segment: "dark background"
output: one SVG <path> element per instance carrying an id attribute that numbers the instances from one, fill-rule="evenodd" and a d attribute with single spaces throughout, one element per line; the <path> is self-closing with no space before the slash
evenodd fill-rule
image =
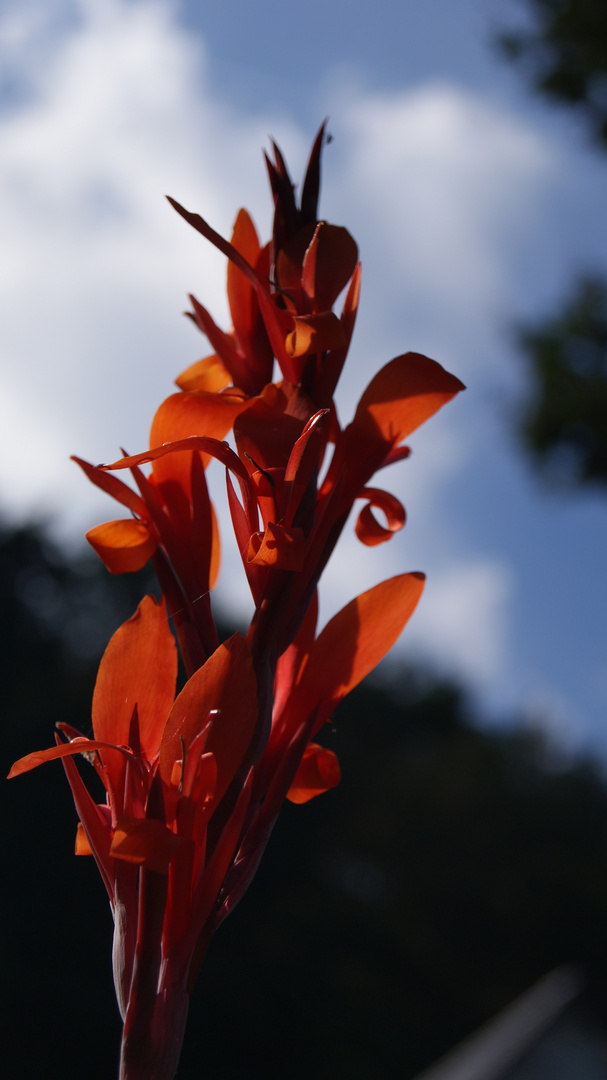
<path id="1" fill-rule="evenodd" d="M 584 966 L 600 1001 L 607 974 L 607 788 L 591 762 L 564 760 L 537 735 L 515 723 L 500 732 L 483 730 L 461 687 L 436 681 L 429 673 L 403 670 L 391 685 L 366 683 L 344 701 L 325 736 L 340 756 L 344 778 L 340 787 L 305 806 L 286 805 L 257 877 L 243 903 L 219 931 L 207 956 L 193 1000 L 179 1079 L 209 1077 L 382 1079 L 412 1076 L 554 966 L 571 960 Z M 73 856 L 76 819 L 69 789 L 58 762 L 2 785 L 6 846 L 2 915 L 7 1033 L 3 1049 L 3 1076 L 103 1079 L 115 1075 L 120 1028 L 111 979 L 111 915 L 93 860 Z M 21 754 L 52 744 L 53 724 L 61 718 L 88 732 L 97 655 L 113 628 L 131 613 L 146 582 L 137 577 L 112 578 L 88 556 L 67 561 L 37 529 L 5 530 L 0 538 L 1 680 L 4 701 L 3 754 L 5 769 Z"/>
<path id="2" fill-rule="evenodd" d="M 607 787 L 596 763 L 566 758 L 512 715 L 497 732 L 472 710 L 466 689 L 424 672 L 403 669 L 390 685 L 368 682 L 343 702 L 325 736 L 342 761 L 341 787 L 302 807 L 286 806 L 251 891 L 213 941 L 194 996 L 179 1078 L 386 1080 L 411 1077 L 553 967 L 572 960 L 587 971 L 596 1008 L 605 1010 L 607 981 Z M 73 857 L 76 818 L 61 766 L 55 762 L 2 787 L 5 851 L 2 895 L 4 1015 L 3 1076 L 105 1079 L 116 1074 L 120 1028 L 111 979 L 111 915 L 93 860 Z M 112 578 L 88 556 L 69 557 L 52 547 L 39 525 L 0 531 L 0 682 L 3 708 L 2 755 L 6 772 L 15 758 L 52 744 L 53 724 L 63 719 L 88 732 L 91 698 L 98 658 L 112 630 L 131 614 L 148 583 L 140 576 Z M 535 325 L 516 329 L 535 387 L 517 419 L 523 445 L 552 484 L 604 486 L 607 481 L 607 287 L 600 278 L 581 275 L 560 307 Z M 607 13 L 603 0 L 527 0 L 528 27 L 503 33 L 499 46 L 540 93 L 577 113 L 598 147 L 607 148 Z"/>

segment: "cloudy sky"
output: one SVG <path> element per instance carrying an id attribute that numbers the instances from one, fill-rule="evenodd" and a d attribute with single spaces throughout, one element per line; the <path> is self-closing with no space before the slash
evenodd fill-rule
<path id="1" fill-rule="evenodd" d="M 2 0 L 0 7 L 0 294 L 0 509 L 12 520 L 44 516 L 63 540 L 75 545 L 84 528 L 115 515 L 111 502 L 87 484 L 68 459 L 73 452 L 93 461 L 110 460 L 122 444 L 132 452 L 145 448 L 151 416 L 181 370 L 208 350 L 200 334 L 180 315 L 190 290 L 227 326 L 224 261 L 175 215 L 163 198 L 166 192 L 228 234 L 239 205 L 248 206 L 266 239 L 272 214 L 260 151 L 271 135 L 282 145 L 295 178 L 300 177 L 315 130 L 327 114 L 333 140 L 325 150 L 322 215 L 349 228 L 359 242 L 363 263 L 362 305 L 348 374 L 337 401 L 345 421 L 374 371 L 393 356 L 412 348 L 432 356 L 465 381 L 469 390 L 412 438 L 413 456 L 385 480 L 406 504 L 409 524 L 388 546 L 368 551 L 349 536 L 327 573 L 321 611 L 327 616 L 363 587 L 405 568 L 428 572 L 427 594 L 399 646 L 399 654 L 422 658 L 469 681 L 485 710 L 497 719 L 516 713 L 550 728 L 571 748 L 594 747 L 607 757 L 607 581 L 604 568 L 607 504 L 596 494 L 557 495 L 541 486 L 515 444 L 512 421 L 527 381 L 512 341 L 512 325 L 554 309 L 576 270 L 607 268 L 604 186 L 607 166 L 572 119 L 530 97 L 518 74 L 500 61 L 490 43 L 497 29 L 522 18 L 517 0 L 309 0 L 304 6 L 267 0 Z M 225 603 L 242 608 L 246 592 L 241 571 L 228 551 L 219 588 Z"/>

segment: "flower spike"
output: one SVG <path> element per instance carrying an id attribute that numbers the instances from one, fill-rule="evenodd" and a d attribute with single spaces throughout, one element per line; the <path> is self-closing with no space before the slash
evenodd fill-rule
<path id="1" fill-rule="evenodd" d="M 376 471 L 409 455 L 404 440 L 464 387 L 432 359 L 412 352 L 394 358 L 373 377 L 349 424 L 342 430 L 333 399 L 352 339 L 360 295 L 361 270 L 356 242 L 345 228 L 318 219 L 318 203 L 325 120 L 313 144 L 299 202 L 283 156 L 276 144 L 266 160 L 274 206 L 273 237 L 261 244 L 251 216 L 240 209 L 229 241 L 201 217 L 168 198 L 175 211 L 227 258 L 227 293 L 232 326 L 224 330 L 193 295 L 189 317 L 207 338 L 211 352 L 185 369 L 152 420 L 149 447 L 102 466 L 74 458 L 91 482 L 120 503 L 124 517 L 91 528 L 86 537 L 111 573 L 135 572 L 151 560 L 162 596 L 144 596 L 135 613 L 112 636 L 100 664 L 92 701 L 92 737 L 60 723 L 53 747 L 27 754 L 12 766 L 11 777 L 61 759 L 78 814 L 76 854 L 94 856 L 109 897 L 114 920 L 113 976 L 123 1025 L 119 1080 L 174 1080 L 184 1033 L 189 999 L 211 937 L 250 885 L 285 798 L 299 806 L 339 785 L 341 773 L 336 753 L 322 745 L 322 729 L 341 700 L 375 667 L 396 641 L 414 611 L 424 589 L 423 573 L 401 573 L 360 594 L 317 632 L 318 586 L 356 501 L 363 501 L 354 528 L 360 542 L 372 548 L 388 541 L 405 525 L 405 509 L 395 496 L 372 482 Z M 254 609 L 247 632 L 220 642 L 211 600 L 220 565 L 219 528 L 205 473 L 212 461 L 225 468 L 228 512 Z M 80 773 L 96 771 L 102 801 L 96 803 Z M 186 677 L 178 693 L 178 658 Z M 133 487 L 115 474 L 130 471 Z M 341 313 L 333 310 L 343 292 Z"/>

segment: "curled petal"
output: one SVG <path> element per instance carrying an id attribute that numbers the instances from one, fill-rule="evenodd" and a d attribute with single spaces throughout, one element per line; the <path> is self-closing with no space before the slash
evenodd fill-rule
<path id="1" fill-rule="evenodd" d="M 254 533 L 250 538 L 247 561 L 253 565 L 270 567 L 298 572 L 302 570 L 305 556 L 305 539 L 302 529 L 297 527 L 288 528 L 269 521 L 264 533 Z"/>
<path id="2" fill-rule="evenodd" d="M 287 799 L 293 803 L 302 804 L 336 786 L 341 781 L 341 773 L 338 760 L 334 752 L 314 743 L 309 743 L 305 751 L 303 757 L 292 784 L 287 793 Z"/>
<path id="3" fill-rule="evenodd" d="M 258 397 L 249 402 L 234 421 L 234 434 L 239 455 L 243 459 L 248 459 L 253 468 L 268 470 L 286 466 L 292 450 L 310 416 L 315 410 L 308 398 L 301 392 L 292 387 L 269 384 Z"/>
<path id="4" fill-rule="evenodd" d="M 118 820 L 110 848 L 110 854 L 120 860 L 141 865 L 160 874 L 167 874 L 171 860 L 184 842 L 184 838 L 176 835 L 157 819 L 138 819 L 125 817 Z"/>
<path id="5" fill-rule="evenodd" d="M 237 413 L 247 404 L 247 398 L 237 391 L 217 394 L 200 391 L 173 394 L 163 402 L 155 414 L 150 434 L 150 447 L 157 448 L 172 443 L 178 443 L 189 437 L 196 436 L 222 440 L 232 426 Z M 189 497 L 190 491 L 191 459 L 185 454 L 167 458 L 163 455 L 153 462 L 154 477 L 159 484 L 165 481 L 179 484 Z M 205 454 L 205 466 L 209 459 Z"/>
<path id="6" fill-rule="evenodd" d="M 92 855 L 93 853 L 87 837 L 81 822 L 78 822 L 74 853 L 79 856 Z"/>
<path id="7" fill-rule="evenodd" d="M 339 318 L 331 311 L 324 311 L 319 314 L 294 316 L 294 329 L 286 335 L 285 346 L 286 352 L 290 357 L 296 358 L 313 353 L 340 348 L 347 344 L 346 332 Z"/>
<path id="8" fill-rule="evenodd" d="M 144 521 L 129 519 L 119 519 L 102 524 L 86 532 L 86 538 L 110 572 L 116 574 L 137 571 L 143 568 L 157 547 L 157 541 Z"/>
<path id="9" fill-rule="evenodd" d="M 367 504 L 360 512 L 355 528 L 356 535 L 361 542 L 367 546 L 375 546 L 390 539 L 393 534 L 403 528 L 406 518 L 405 510 L 402 504 L 396 497 L 389 493 L 376 488 L 366 488 L 360 493 L 369 500 Z M 383 525 L 375 518 L 372 512 L 372 506 L 384 512 L 387 524 Z"/>

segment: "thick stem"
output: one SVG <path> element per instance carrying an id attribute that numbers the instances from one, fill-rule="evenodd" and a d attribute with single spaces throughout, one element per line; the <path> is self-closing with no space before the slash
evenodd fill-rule
<path id="1" fill-rule="evenodd" d="M 161 941 L 167 894 L 168 877 L 142 867 L 140 873 L 139 918 L 135 959 L 122 1040 L 119 1080 L 174 1080 L 177 1069 L 186 1026 L 189 998 L 182 986 L 177 983 L 159 990 L 161 974 Z"/>

